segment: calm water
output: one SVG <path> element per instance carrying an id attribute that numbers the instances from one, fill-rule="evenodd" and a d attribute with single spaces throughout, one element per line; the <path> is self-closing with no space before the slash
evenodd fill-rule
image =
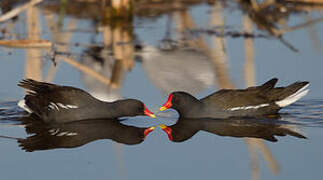
<path id="1" fill-rule="evenodd" d="M 280 13 L 267 14 L 260 19 L 268 18 L 273 26 L 265 26 L 263 21 L 256 21 L 257 17 L 251 9 L 233 2 L 209 4 L 203 3 L 180 5 L 171 4 L 136 6 L 133 21 L 125 23 L 121 20 L 110 21 L 113 25 L 102 23 L 98 7 L 92 4 L 59 5 L 53 0 L 23 11 L 14 21 L 6 21 L 0 25 L 2 32 L 1 39 L 44 39 L 54 43 L 53 47 L 45 49 L 37 48 L 16 48 L 0 47 L 0 120 L 0 136 L 7 136 L 0 139 L 1 155 L 0 167 L 1 177 L 8 179 L 130 179 L 234 179 L 323 179 L 322 167 L 323 135 L 322 92 L 323 62 L 322 39 L 323 25 L 320 21 L 322 8 L 290 6 L 279 5 Z M 147 136 L 144 142 L 136 145 L 126 145 L 117 143 L 110 139 L 97 140 L 75 148 L 63 148 L 30 152 L 25 152 L 16 140 L 8 137 L 24 139 L 35 134 L 27 134 L 25 128 L 19 120 L 25 113 L 15 105 L 24 95 L 23 89 L 17 87 L 17 82 L 26 77 L 81 88 L 101 99 L 111 101 L 123 98 L 136 98 L 141 100 L 153 111 L 157 113 L 158 118 L 136 117 L 121 121 L 123 125 L 142 127 L 155 126 L 160 124 L 175 125 L 178 115 L 174 110 L 158 113 L 158 109 L 167 99 L 169 93 L 176 90 L 183 90 L 191 93 L 198 97 L 202 97 L 221 88 L 244 88 L 248 86 L 261 84 L 273 77 L 279 78 L 278 86 L 282 86 L 298 81 L 310 81 L 310 93 L 296 103 L 282 110 L 280 118 L 273 121 L 263 119 L 253 123 L 243 120 L 228 123 L 222 122 L 219 130 L 228 129 L 225 137 L 200 129 L 192 138 L 180 143 L 170 142 L 166 134 L 159 128 Z M 276 133 L 287 130 L 305 135 L 307 140 L 289 135 L 281 137 L 277 135 L 278 143 L 259 139 L 247 139 L 233 137 L 232 126 L 247 127 L 249 122 L 251 127 L 262 126 L 262 130 Z M 283 41 L 276 37 L 283 32 Z M 248 10 L 249 16 L 244 14 L 242 10 Z M 276 15 L 285 15 L 280 20 Z M 248 133 L 256 129 L 246 129 Z M 89 7 L 86 11 L 81 7 Z M 20 6 L 15 4 L 11 8 Z"/>

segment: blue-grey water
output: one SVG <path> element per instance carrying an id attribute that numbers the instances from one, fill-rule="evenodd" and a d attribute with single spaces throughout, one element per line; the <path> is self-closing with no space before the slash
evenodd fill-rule
<path id="1" fill-rule="evenodd" d="M 55 50 L 100 73 L 110 81 L 110 85 L 105 84 L 57 57 L 55 68 L 52 62 L 52 49 L 47 50 L 0 47 L 0 135 L 19 138 L 27 138 L 25 127 L 15 120 L 25 114 L 15 104 L 23 98 L 25 91 L 16 84 L 25 77 L 81 88 L 96 96 L 109 101 L 124 98 L 134 98 L 142 100 L 159 117 L 155 119 L 141 116 L 127 119 L 121 123 L 141 127 L 156 126 L 162 123 L 168 125 L 175 124 L 178 114 L 172 110 L 159 114 L 159 108 L 167 99 L 169 92 L 176 90 L 184 90 L 192 93 L 197 97 L 203 97 L 221 88 L 228 87 L 244 88 L 250 85 L 259 85 L 274 77 L 279 78 L 278 86 L 284 86 L 297 81 L 310 81 L 309 93 L 299 101 L 281 111 L 281 125 L 290 125 L 303 133 L 308 139 L 301 139 L 291 136 L 277 137 L 278 141 L 274 143 L 263 140 L 248 140 L 240 138 L 218 136 L 204 131 L 199 132 L 189 140 L 181 143 L 170 142 L 166 134 L 159 128 L 149 134 L 143 143 L 131 146 L 120 144 L 108 139 L 94 141 L 76 148 L 29 152 L 22 150 L 15 139 L 0 138 L 0 179 L 160 179 L 308 179 L 323 179 L 322 165 L 323 139 L 323 95 L 322 72 L 323 62 L 323 24 L 319 21 L 313 24 L 292 30 L 283 34 L 283 38 L 300 51 L 295 52 L 251 22 L 254 34 L 269 36 L 265 38 L 253 38 L 252 57 L 245 58 L 246 38 L 226 36 L 220 40 L 225 44 L 215 44 L 217 36 L 200 32 L 204 29 L 229 32 L 244 32 L 242 21 L 244 13 L 232 2 L 227 6 L 202 3 L 177 11 L 173 11 L 153 17 L 141 17 L 135 16 L 131 26 L 127 25 L 121 32 L 109 25 L 105 26 L 90 18 L 69 14 L 59 16 L 57 12 L 49 10 L 42 5 L 21 13 L 15 21 L 10 21 L 0 24 L 1 29 L 8 29 L 8 33 L 3 33 L 1 38 L 8 39 L 27 38 L 28 26 L 28 16 L 34 16 L 36 11 L 40 33 L 38 37 L 56 43 Z M 323 16 L 317 10 L 292 14 L 279 25 L 282 30 L 284 26 L 293 27 Z M 106 37 L 107 47 L 103 54 L 104 63 L 95 61 L 85 55 L 94 44 L 101 48 Z M 192 46 L 200 50 L 202 40 L 196 38 L 204 38 L 203 43 L 213 52 L 224 47 L 225 59 L 208 57 L 205 52 L 192 50 Z M 161 49 L 165 39 L 172 39 L 176 45 L 181 44 L 184 48 Z M 56 25 L 63 22 L 61 33 L 54 35 L 49 27 L 50 22 Z M 127 54 L 127 48 L 139 43 L 144 48 L 140 50 L 131 49 L 134 53 Z M 132 27 L 134 36 L 130 39 L 119 34 L 127 34 Z M 214 20 L 228 28 L 217 29 Z M 185 26 L 185 22 L 191 22 L 195 25 L 191 29 Z M 196 33 L 187 35 L 188 28 Z M 120 69 L 116 66 L 117 62 L 122 64 Z M 104 35 L 104 30 L 111 32 Z M 65 45 L 59 48 L 60 43 Z"/>

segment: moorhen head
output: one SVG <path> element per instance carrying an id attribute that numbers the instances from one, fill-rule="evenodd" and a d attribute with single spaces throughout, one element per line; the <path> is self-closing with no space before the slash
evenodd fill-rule
<path id="1" fill-rule="evenodd" d="M 160 109 L 161 112 L 170 108 L 175 109 L 181 115 L 187 114 L 188 113 L 194 109 L 195 111 L 196 107 L 201 107 L 202 105 L 202 103 L 200 101 L 190 94 L 185 92 L 179 91 L 178 91 L 170 94 L 167 101 Z"/>
<path id="2" fill-rule="evenodd" d="M 145 115 L 154 118 L 156 118 L 156 116 L 146 107 L 144 103 L 138 100 L 134 99 L 124 99 L 126 100 L 121 100 L 115 101 L 116 106 L 118 106 L 118 112 L 119 110 L 120 114 L 124 114 L 126 116 L 134 116 Z"/>

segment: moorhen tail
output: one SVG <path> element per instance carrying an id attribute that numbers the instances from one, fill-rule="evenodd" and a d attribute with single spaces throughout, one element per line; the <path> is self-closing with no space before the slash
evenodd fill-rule
<path id="1" fill-rule="evenodd" d="M 24 150 L 29 152 L 33 151 L 54 149 L 61 148 L 73 148 L 81 146 L 93 141 L 101 139 L 110 139 L 116 142 L 124 144 L 131 145 L 138 144 L 144 141 L 145 137 L 151 132 L 153 131 L 155 127 L 142 128 L 131 126 L 125 125 L 121 123 L 116 119 L 93 119 L 80 121 L 75 122 L 50 124 L 42 122 L 38 120 L 32 120 L 28 122 L 25 127 L 27 134 L 33 134 L 25 139 L 19 139 L 18 142 L 20 147 Z"/>
<path id="2" fill-rule="evenodd" d="M 256 117 L 275 114 L 282 108 L 288 106 L 307 94 L 309 82 L 296 82 L 285 87 L 274 87 L 278 80 L 276 77 L 261 85 L 242 89 L 222 89 L 202 99 L 198 99 L 185 92 L 174 92 L 170 94 L 168 100 L 160 109 L 162 111 L 171 108 L 176 109 L 181 118 L 218 118 L 241 117 Z"/>
<path id="3" fill-rule="evenodd" d="M 300 138 L 306 139 L 306 137 L 299 132 L 295 125 L 286 123 L 279 123 L 279 121 L 273 121 L 273 119 L 250 119 L 252 118 L 240 119 L 235 118 L 227 119 L 213 119 L 209 118 L 199 119 L 186 119 L 182 118 L 177 121 L 177 123 L 171 126 L 159 125 L 162 129 L 168 136 L 170 141 L 177 142 L 182 142 L 187 140 L 194 136 L 199 130 L 204 131 L 221 136 L 239 137 L 243 137 L 260 138 L 268 141 L 275 142 L 278 140 L 274 136 L 284 136 L 288 135 Z"/>
<path id="4" fill-rule="evenodd" d="M 111 119 L 126 116 L 146 115 L 155 118 L 155 115 L 147 109 L 141 101 L 133 99 L 118 100 L 113 102 L 107 102 L 101 101 L 95 98 L 88 93 L 78 88 L 67 86 L 62 86 L 50 83 L 40 82 L 30 79 L 24 79 L 17 85 L 27 90 L 27 94 L 23 100 L 19 101 L 18 106 L 31 113 L 36 115 L 46 122 L 51 123 L 62 123 L 83 120 L 90 119 L 109 118 Z"/>

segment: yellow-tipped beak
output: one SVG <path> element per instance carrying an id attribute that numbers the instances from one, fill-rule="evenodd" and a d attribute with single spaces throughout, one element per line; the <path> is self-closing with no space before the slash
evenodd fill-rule
<path id="1" fill-rule="evenodd" d="M 171 128 L 166 126 L 167 125 L 161 124 L 158 126 L 165 132 L 166 132 L 170 140 L 173 141 L 172 133 L 172 129 Z"/>
<path id="2" fill-rule="evenodd" d="M 144 137 L 145 137 L 155 129 L 155 126 L 151 126 L 153 127 L 150 127 L 145 130 L 144 131 Z"/>
<path id="3" fill-rule="evenodd" d="M 145 107 L 144 112 L 144 114 L 152 118 L 156 118 L 156 116 L 154 115 L 155 114 L 150 111 Z"/>
<path id="4" fill-rule="evenodd" d="M 156 115 L 152 114 L 150 114 L 149 117 L 154 118 L 156 118 Z M 155 128 L 154 126 L 153 129 Z"/>
<path id="5" fill-rule="evenodd" d="M 172 99 L 173 95 L 171 94 L 170 94 L 168 99 L 166 103 L 160 108 L 160 111 L 163 111 L 172 107 Z"/>
<path id="6" fill-rule="evenodd" d="M 167 127 L 167 126 L 163 124 L 161 124 L 158 126 L 162 129 L 168 128 Z"/>

